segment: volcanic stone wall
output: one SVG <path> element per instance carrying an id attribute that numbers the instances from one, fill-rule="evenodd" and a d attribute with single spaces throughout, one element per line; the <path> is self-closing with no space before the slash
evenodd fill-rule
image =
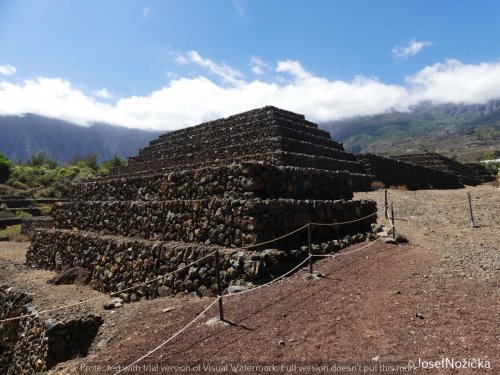
<path id="1" fill-rule="evenodd" d="M 438 170 L 404 162 L 394 159 L 371 154 L 361 154 L 357 156 L 358 160 L 364 164 L 365 168 L 370 174 L 374 175 L 376 180 L 382 181 L 387 186 L 394 186 L 405 185 L 409 190 L 428 189 L 454 189 L 463 187 L 459 180 L 458 176 Z"/>
<path id="2" fill-rule="evenodd" d="M 49 216 L 40 216 L 38 217 L 34 217 L 23 219 L 21 226 L 21 234 L 25 235 L 31 238 L 35 230 L 45 228 L 55 228 L 55 222 L 53 218 Z"/>
<path id="3" fill-rule="evenodd" d="M 0 324 L 0 373 L 9 375 L 42 373 L 52 368 L 57 363 L 71 359 L 85 356 L 102 323 L 102 318 L 96 314 L 83 317 L 75 317 L 65 320 L 50 318 L 41 321 L 37 314 L 23 319 L 11 321 Z M 21 315 L 37 313 L 32 303 L 32 298 L 25 293 L 7 285 L 0 285 L 0 320 Z"/>
<path id="4" fill-rule="evenodd" d="M 369 187 L 372 179 L 368 176 L 361 174 L 352 174 L 347 172 L 327 171 L 290 167 L 279 167 L 267 164 L 245 163 L 228 166 L 200 168 L 200 169 L 171 172 L 167 174 L 141 175 L 128 178 L 115 178 L 98 181 L 73 184 L 72 195 L 74 200 L 88 201 L 121 200 L 153 201 L 183 199 L 205 199 L 215 197 L 247 198 L 258 197 L 263 199 L 278 198 L 305 199 L 351 199 L 353 195 L 352 191 L 354 185 L 364 185 Z"/>
<path id="5" fill-rule="evenodd" d="M 100 233 L 167 241 L 201 242 L 226 246 L 248 246 L 275 238 L 311 222 L 341 222 L 354 220 L 377 212 L 375 201 L 344 201 L 275 199 L 271 200 L 251 199 L 223 199 L 157 201 L 149 202 L 127 201 L 95 201 L 62 203 L 54 205 L 51 215 L 57 221 L 57 228 L 64 229 L 76 228 Z M 337 237 L 341 234 L 350 234 L 368 231 L 371 223 L 376 221 L 376 216 L 369 219 L 346 226 L 324 227 L 323 234 Z"/>
<path id="6" fill-rule="evenodd" d="M 90 286 L 105 293 L 116 292 L 160 277 L 184 268 L 189 264 L 198 261 L 188 268 L 118 295 L 126 301 L 135 301 L 142 298 L 155 298 L 161 296 L 171 296 L 179 294 L 195 293 L 200 296 L 217 296 L 217 288 L 214 261 L 213 257 L 203 258 L 218 249 L 220 256 L 222 286 L 226 288 L 231 285 L 243 285 L 247 282 L 257 283 L 268 281 L 283 274 L 308 256 L 308 246 L 299 246 L 293 249 L 243 250 L 176 242 L 151 241 L 115 236 L 105 236 L 90 232 L 52 229 L 35 235 L 33 248 L 28 251 L 27 264 L 52 270 L 61 271 L 72 268 L 83 268 L 91 271 Z M 315 254 L 328 254 L 373 236 L 370 234 L 359 233 L 336 240 L 313 244 L 312 249 Z M 313 239 L 318 238 L 313 230 Z"/>
<path id="7" fill-rule="evenodd" d="M 471 169 L 474 173 L 476 177 L 484 182 L 488 182 L 493 181 L 496 179 L 491 173 L 483 164 L 479 163 L 465 163 L 464 165 Z"/>
<path id="8" fill-rule="evenodd" d="M 306 121 L 303 115 L 298 115 L 272 107 L 265 107 L 260 109 L 166 134 L 151 142 L 149 146 L 143 149 L 137 157 L 130 158 L 128 166 L 112 171 L 115 176 L 138 174 L 155 173 L 182 169 L 194 165 L 217 166 L 223 163 L 228 164 L 245 161 L 268 161 L 271 155 L 278 152 L 284 152 L 296 155 L 296 158 L 276 159 L 272 164 L 308 167 L 317 167 L 306 163 L 308 159 L 301 160 L 300 155 L 306 155 L 327 158 L 334 163 L 338 161 L 347 161 L 340 170 L 362 173 L 353 155 L 345 152 L 341 143 L 331 140 L 329 132 L 318 129 L 316 124 Z M 280 161 L 300 160 L 300 165 L 288 164 L 276 164 Z"/>
<path id="9" fill-rule="evenodd" d="M 463 184 L 475 186 L 482 183 L 482 182 L 469 167 L 456 161 L 436 153 L 426 153 L 422 154 L 408 154 L 393 156 L 392 158 L 409 163 L 426 167 L 457 175 Z"/>

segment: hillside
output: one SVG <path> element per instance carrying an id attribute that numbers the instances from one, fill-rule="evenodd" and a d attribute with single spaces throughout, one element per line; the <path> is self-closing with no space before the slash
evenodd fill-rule
<path id="1" fill-rule="evenodd" d="M 96 153 L 98 161 L 109 160 L 116 154 L 123 158 L 136 155 L 141 147 L 147 146 L 148 142 L 158 136 L 159 132 L 141 130 L 103 124 L 95 124 L 89 127 L 85 127 L 62 121 L 31 114 L 23 116 L 0 116 L 0 152 L 14 161 L 25 161 L 28 157 L 40 152 L 44 152 L 56 159 L 58 163 L 65 163 L 73 157 L 86 155 L 90 153 Z"/>
<path id="2" fill-rule="evenodd" d="M 395 154 L 407 152 L 430 151 L 437 151 L 451 157 L 455 156 L 462 161 L 476 161 L 488 150 L 500 149 L 500 101 L 493 101 L 483 105 L 445 105 L 435 106 L 428 104 L 422 104 L 414 108 L 409 112 L 395 112 L 371 116 L 358 117 L 334 122 L 323 123 L 322 127 L 331 132 L 333 138 L 342 141 L 347 149 L 352 152 L 368 152 L 384 154 Z"/>

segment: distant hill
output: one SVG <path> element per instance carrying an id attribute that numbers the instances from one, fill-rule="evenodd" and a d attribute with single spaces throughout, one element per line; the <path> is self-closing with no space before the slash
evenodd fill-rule
<path id="1" fill-rule="evenodd" d="M 352 152 L 371 152 L 383 154 L 396 154 L 404 152 L 435 151 L 466 161 L 475 161 L 487 150 L 500 149 L 500 101 L 492 101 L 483 105 L 459 105 L 449 104 L 436 106 L 428 104 L 422 104 L 407 112 L 395 112 L 377 115 L 352 118 L 346 120 L 323 123 L 321 127 L 331 132 L 334 139 L 344 142 L 345 148 Z"/>
<path id="2" fill-rule="evenodd" d="M 133 156 L 137 154 L 141 148 L 147 145 L 149 141 L 157 137 L 161 132 L 139 130 L 97 123 L 88 127 L 80 126 L 66 122 L 31 114 L 21 116 L 0 116 L 0 152 L 6 155 L 13 161 L 22 161 L 39 152 L 44 152 L 50 155 L 60 163 L 65 163 L 74 156 L 82 156 L 95 152 L 99 161 L 108 160 L 117 155 L 124 157 Z"/>

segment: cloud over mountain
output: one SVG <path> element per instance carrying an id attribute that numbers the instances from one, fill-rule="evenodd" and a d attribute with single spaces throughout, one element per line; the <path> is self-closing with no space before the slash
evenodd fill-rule
<path id="1" fill-rule="evenodd" d="M 360 115 L 371 115 L 395 110 L 404 111 L 421 102 L 466 104 L 483 103 L 489 100 L 500 98 L 500 62 L 495 61 L 476 64 L 466 64 L 456 60 L 449 60 L 428 66 L 407 77 L 402 85 L 384 83 L 373 77 L 358 76 L 350 80 L 334 80 L 314 74 L 306 69 L 299 61 L 287 60 L 278 61 L 273 70 L 267 63 L 266 79 L 256 71 L 258 78 L 247 79 L 244 73 L 237 69 L 202 56 L 196 50 L 177 56 L 177 62 L 187 65 L 191 64 L 203 69 L 205 73 L 189 77 L 173 77 L 168 84 L 144 96 L 110 97 L 109 92 L 106 88 L 87 93 L 62 77 L 43 77 L 21 81 L 0 80 L 0 115 L 10 115 L 32 113 L 73 122 L 82 125 L 94 122 L 101 122 L 124 125 L 130 127 L 169 130 L 176 129 L 266 105 L 273 105 L 305 114 L 313 121 L 326 121 Z M 254 58 L 251 68 L 262 67 Z"/>

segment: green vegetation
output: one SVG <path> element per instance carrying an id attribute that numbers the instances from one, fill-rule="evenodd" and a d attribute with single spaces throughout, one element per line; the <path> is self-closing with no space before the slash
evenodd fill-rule
<path id="1" fill-rule="evenodd" d="M 92 154 L 82 157 L 74 157 L 67 166 L 59 166 L 55 160 L 45 153 L 39 153 L 29 158 L 22 164 L 15 165 L 8 159 L 0 154 L 0 195 L 9 195 L 23 197 L 48 197 L 60 198 L 68 195 L 69 190 L 71 183 L 95 178 L 99 175 L 108 175 L 113 167 L 126 165 L 126 161 L 117 156 L 108 161 L 98 164 L 96 155 Z"/>
<path id="2" fill-rule="evenodd" d="M 18 225 L 7 226 L 5 229 L 1 230 L 0 231 L 0 237 L 6 237 L 10 239 L 8 240 L 13 240 L 18 236 L 20 235 L 21 231 L 21 226 L 20 224 Z"/>
<path id="3" fill-rule="evenodd" d="M 13 163 L 4 155 L 0 153 L 0 183 L 7 181 L 10 175 L 11 171 L 13 167 Z"/>
<path id="4" fill-rule="evenodd" d="M 500 163 L 498 162 L 483 162 L 482 164 L 487 168 L 490 173 L 497 176 L 500 170 Z"/>
<path id="5" fill-rule="evenodd" d="M 500 150 L 496 149 L 498 150 L 490 150 L 486 151 L 483 155 L 483 159 L 486 160 L 494 160 L 500 158 Z"/>

